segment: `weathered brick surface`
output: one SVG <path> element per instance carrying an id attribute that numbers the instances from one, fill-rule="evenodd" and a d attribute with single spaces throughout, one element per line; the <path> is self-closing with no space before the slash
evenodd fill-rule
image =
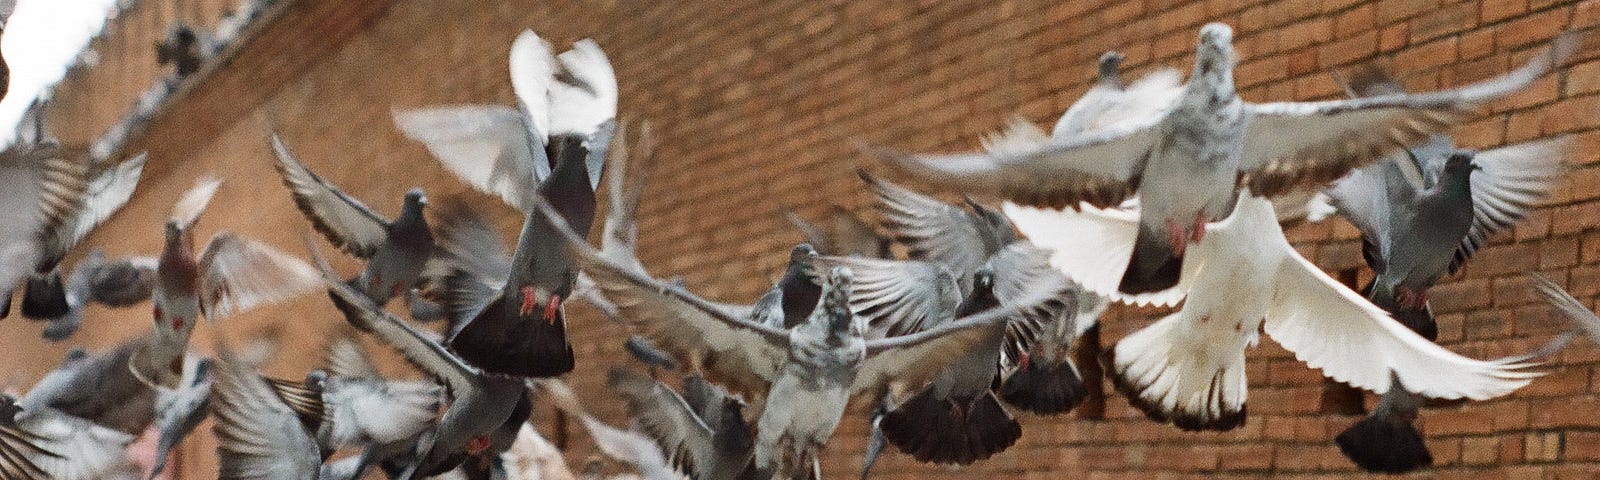
<path id="1" fill-rule="evenodd" d="M 852 138 L 915 151 L 963 150 L 1014 115 L 1046 125 L 1088 86 L 1095 57 L 1111 47 L 1126 52 L 1131 78 L 1161 67 L 1187 68 L 1198 25 L 1226 21 L 1237 28 L 1239 89 L 1250 100 L 1319 99 L 1341 94 L 1327 73 L 1371 60 L 1389 65 L 1411 89 L 1447 87 L 1498 74 L 1525 59 L 1564 28 L 1591 29 L 1600 19 L 1594 2 L 1474 0 L 1215 0 L 920 2 L 731 1 L 727 2 L 519 1 L 490 2 L 301 0 L 288 7 L 281 22 L 155 123 L 140 147 L 152 150 L 148 177 L 128 207 L 88 240 L 114 254 L 153 253 L 159 244 L 158 220 L 196 176 L 210 172 L 228 180 L 200 228 L 202 235 L 232 229 L 297 253 L 305 225 L 273 173 L 264 137 L 274 127 L 316 171 L 385 214 L 396 211 L 403 191 L 419 184 L 437 199 L 459 194 L 490 212 L 509 241 L 519 218 L 490 198 L 466 192 L 417 145 L 402 138 L 389 121 L 390 109 L 460 102 L 512 103 L 504 62 L 511 38 L 530 27 L 560 47 L 582 37 L 596 37 L 617 66 L 625 118 L 651 121 L 662 143 L 642 212 L 641 254 L 655 275 L 683 277 L 693 289 L 717 300 L 749 301 L 780 271 L 787 245 L 800 239 L 776 213 L 785 206 L 818 218 L 834 203 L 859 211 L 868 203 L 850 169 L 873 164 L 850 147 Z M 1345 478 L 1358 475 L 1332 444 L 1332 437 L 1359 417 L 1324 413 L 1325 381 L 1269 340 L 1250 354 L 1251 416 L 1244 427 L 1228 433 L 1187 433 L 1150 422 L 1113 393 L 1102 420 L 1022 415 L 1026 435 L 1008 452 L 966 468 L 919 465 L 899 453 L 888 453 L 876 470 L 885 479 L 980 478 Z M 1600 290 L 1600 162 L 1592 153 L 1600 142 L 1600 34 L 1591 32 L 1571 65 L 1456 129 L 1460 144 L 1479 149 L 1569 132 L 1579 146 L 1565 187 L 1513 234 L 1497 236 L 1461 275 L 1447 279 L 1433 294 L 1445 346 L 1477 357 L 1515 353 L 1537 344 L 1560 327 L 1518 276 L 1531 269 L 1547 274 L 1593 306 Z M 1423 410 L 1421 423 L 1438 465 L 1416 478 L 1595 478 L 1600 472 L 1599 349 L 1583 340 L 1556 358 L 1548 376 L 1508 398 Z M 209 27 L 229 6 L 225 0 L 145 0 L 118 18 L 94 45 L 101 63 L 74 71 L 58 89 L 49 117 L 66 143 L 81 145 L 101 134 L 160 72 L 149 47 L 175 17 Z M 275 326 L 285 332 L 287 350 L 267 373 L 295 378 L 313 365 L 319 343 L 341 322 L 320 294 L 203 326 L 194 346 L 208 350 L 218 336 L 238 340 Z M 148 311 L 92 309 L 84 333 L 67 345 L 44 345 L 34 324 L 14 323 L 0 332 L 0 360 L 32 380 L 73 345 L 105 346 L 148 327 Z M 620 423 L 620 407 L 601 387 L 603 370 L 625 358 L 617 340 L 625 331 L 584 312 L 571 319 L 580 367 L 569 379 L 601 417 Z M 1360 265 L 1355 229 L 1338 220 L 1289 230 L 1299 249 L 1335 272 Z M 865 442 L 865 405 L 856 405 L 839 429 L 824 461 L 829 479 L 855 474 Z M 1106 316 L 1103 338 L 1108 345 L 1163 312 L 1124 308 Z M 213 445 L 206 426 L 184 455 L 185 478 L 211 478 Z M 572 433 L 572 462 L 580 466 L 593 454 L 584 434 Z M 542 430 L 556 434 L 547 409 L 539 409 Z"/>

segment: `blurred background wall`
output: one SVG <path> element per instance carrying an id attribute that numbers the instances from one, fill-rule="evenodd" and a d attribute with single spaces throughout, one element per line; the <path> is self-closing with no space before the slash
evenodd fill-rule
<path id="1" fill-rule="evenodd" d="M 384 214 L 397 213 L 403 191 L 422 185 L 435 200 L 458 195 L 492 215 L 510 243 L 521 218 L 490 197 L 468 193 L 417 144 L 402 138 L 390 120 L 391 109 L 440 104 L 514 102 L 504 62 L 513 36 L 529 27 L 561 49 L 586 36 L 599 41 L 618 71 L 623 119 L 650 121 L 662 143 L 641 212 L 641 254 L 654 275 L 683 277 L 691 289 L 716 300 L 748 301 L 769 286 L 798 235 L 778 214 L 783 206 L 820 220 L 834 203 L 863 213 L 868 199 L 851 169 L 874 164 L 854 151 L 851 138 L 916 151 L 963 150 L 1014 115 L 1047 126 L 1089 85 L 1099 53 L 1114 48 L 1128 55 L 1129 79 L 1164 65 L 1187 71 L 1198 27 L 1208 21 L 1225 21 L 1236 28 L 1242 97 L 1253 101 L 1333 98 L 1343 94 L 1328 73 L 1373 60 L 1389 65 L 1412 90 L 1453 86 L 1503 73 L 1566 28 L 1590 30 L 1600 19 L 1592 2 L 1532 0 L 1131 0 L 1004 0 L 991 2 L 730 0 L 720 2 L 357 0 L 281 0 L 242 44 L 179 91 L 128 149 L 151 153 L 144 179 L 129 205 L 85 242 L 114 254 L 154 254 L 160 243 L 160 222 L 178 195 L 204 173 L 226 181 L 198 228 L 202 238 L 224 230 L 246 234 L 298 254 L 306 224 L 274 172 L 265 137 L 273 128 L 318 173 Z M 879 478 L 1327 478 L 1359 475 L 1331 441 L 1375 401 L 1330 383 L 1269 340 L 1250 353 L 1250 416 L 1244 427 L 1228 433 L 1188 433 L 1150 422 L 1114 393 L 1098 408 L 1053 418 L 1023 416 L 1024 435 L 1016 447 L 965 469 L 922 465 L 894 451 L 878 465 Z M 1600 134 L 1600 36 L 1591 31 L 1578 55 L 1564 68 L 1456 130 L 1458 144 L 1482 149 L 1562 133 L 1577 134 L 1570 180 L 1527 222 L 1482 250 L 1467 268 L 1432 291 L 1444 345 L 1479 359 L 1525 351 L 1563 327 L 1520 276 L 1540 270 L 1591 304 L 1600 294 Z M 1555 358 L 1545 377 L 1506 399 L 1424 409 L 1421 422 L 1438 467 L 1416 476 L 1450 478 L 1594 478 L 1600 475 L 1600 349 L 1582 340 Z M 83 149 L 129 110 L 137 95 L 171 71 L 155 64 L 154 45 L 177 20 L 207 31 L 237 0 L 143 0 L 129 5 L 90 46 L 97 60 L 71 70 L 45 111 L 51 133 Z M 280 331 L 285 346 L 266 373 L 296 379 L 316 365 L 322 342 L 344 322 L 321 294 L 202 326 L 193 346 L 206 351 L 218 335 L 235 340 Z M 0 324 L 0 364 L 27 386 L 75 345 L 101 349 L 150 327 L 148 309 L 91 310 L 84 332 L 60 345 L 39 340 L 40 326 L 15 318 Z M 626 332 L 575 305 L 570 325 L 580 366 L 567 378 L 601 417 L 622 425 L 621 405 L 602 388 L 605 368 L 628 362 L 619 345 Z M 1290 229 L 1291 240 L 1320 265 L 1351 282 L 1362 275 L 1358 236 L 1342 219 Z M 828 479 L 857 475 L 865 442 L 865 405 L 856 405 L 829 446 L 823 463 Z M 183 449 L 181 478 L 214 478 L 214 452 L 207 425 Z M 535 415 L 546 435 L 567 443 L 575 470 L 593 453 L 582 431 L 567 432 L 545 405 Z M 1103 345 L 1147 323 L 1152 311 L 1115 310 L 1104 319 Z M 356 263 L 339 258 L 342 271 L 355 272 Z"/>

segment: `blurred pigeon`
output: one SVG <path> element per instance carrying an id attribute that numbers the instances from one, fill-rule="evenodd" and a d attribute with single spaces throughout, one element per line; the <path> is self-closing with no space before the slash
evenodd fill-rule
<path id="1" fill-rule="evenodd" d="M 216 421 L 213 428 L 218 441 L 219 479 L 331 479 L 336 477 L 325 472 L 315 439 L 306 431 L 293 410 L 285 404 L 264 379 L 248 366 L 235 360 L 226 346 L 218 345 L 219 359 L 212 408 Z"/>
<path id="2" fill-rule="evenodd" d="M 176 390 L 159 389 L 157 394 L 156 415 L 156 423 L 159 433 L 155 462 L 148 478 L 153 480 L 165 469 L 169 453 L 207 417 L 210 409 L 210 396 L 213 383 L 210 370 L 214 361 L 208 359 L 199 359 L 183 388 Z"/>
<path id="3" fill-rule="evenodd" d="M 0 317 L 8 316 L 13 292 L 25 278 L 34 284 L 33 275 L 38 273 L 39 266 L 52 257 L 50 250 L 53 244 L 46 242 L 76 223 L 83 196 L 88 187 L 88 174 L 84 164 L 66 159 L 59 146 L 49 142 L 39 143 L 17 143 L 0 152 L 0 206 L 0 218 L 7 222 L 8 227 L 0 232 L 0 290 L 5 294 L 0 300 Z M 55 268 L 51 264 L 44 273 L 51 273 Z"/>
<path id="4" fill-rule="evenodd" d="M 321 178 L 302 164 L 287 148 L 277 134 L 272 134 L 270 143 L 278 161 L 275 166 L 292 195 L 296 204 L 312 225 L 332 243 L 350 254 L 368 260 L 366 267 L 353 282 L 376 303 L 382 305 L 395 296 L 409 292 L 418 279 L 434 248 L 434 239 L 422 211 L 428 202 L 421 189 L 413 189 L 406 193 L 400 215 L 392 220 L 383 217 Z"/>
<path id="5" fill-rule="evenodd" d="M 519 100 L 517 108 L 494 105 L 462 105 L 434 107 L 394 112 L 395 125 L 408 137 L 424 143 L 445 168 L 475 189 L 500 196 L 508 204 L 526 212 L 530 206 L 529 197 L 551 176 L 558 163 L 556 155 L 566 149 L 584 150 L 590 189 L 597 189 L 607 148 L 614 130 L 617 105 L 617 84 L 610 62 L 594 40 L 585 39 L 575 43 L 572 50 L 553 56 L 549 45 L 530 30 L 524 32 L 512 43 L 509 63 L 512 85 Z"/>
<path id="6" fill-rule="evenodd" d="M 25 317 L 38 320 L 56 320 L 75 315 L 89 299 L 70 294 L 60 275 L 59 266 L 66 255 L 99 224 L 122 207 L 135 191 L 146 157 L 142 154 L 94 176 L 72 200 L 71 213 L 61 223 L 40 232 L 40 256 L 34 266 L 34 273 L 29 277 L 22 301 L 22 312 Z"/>
<path id="7" fill-rule="evenodd" d="M 260 304 L 286 299 L 314 288 L 319 282 L 315 269 L 301 261 L 258 242 L 225 232 L 214 235 L 197 257 L 194 251 L 194 225 L 220 185 L 219 179 L 205 178 L 181 197 L 165 225 L 165 245 L 158 264 L 154 299 L 155 339 L 135 354 L 130 367 L 146 383 L 176 389 L 181 378 L 182 359 L 196 322 L 203 315 L 212 320 L 233 312 L 246 310 Z"/>
<path id="8" fill-rule="evenodd" d="M 1125 57 L 1120 52 L 1110 51 L 1103 53 L 1098 62 L 1096 82 L 1057 120 L 1049 136 L 1062 139 L 1094 132 L 1125 121 L 1142 119 L 1163 114 L 1183 92 L 1180 73 L 1175 69 L 1164 68 L 1153 71 L 1131 85 L 1125 85 L 1119 70 Z M 1034 141 L 1042 140 L 1043 132 L 1034 133 L 1035 127 L 1029 123 L 1014 122 L 1013 128 L 1029 128 L 1027 136 L 1008 136 L 1012 140 L 1030 138 Z"/>
<path id="9" fill-rule="evenodd" d="M 665 446 L 658 446 L 656 441 L 638 432 L 619 429 L 606 424 L 588 413 L 582 406 L 575 393 L 563 382 L 557 379 L 541 379 L 538 384 L 559 410 L 570 417 L 579 419 L 589 433 L 595 444 L 606 456 L 630 465 L 646 480 L 678 480 L 679 476 L 669 464 L 668 455 L 664 452 Z M 728 476 L 706 478 L 734 478 Z"/>
<path id="10" fill-rule="evenodd" d="M 528 409 L 525 388 L 519 379 L 485 373 L 465 363 L 415 327 L 384 312 L 364 296 L 347 285 L 335 282 L 330 278 L 329 295 L 351 326 L 380 338 L 410 363 L 445 386 L 451 401 L 436 423 L 424 431 L 414 451 L 415 458 L 399 474 L 402 479 L 422 478 L 450 470 L 472 457 L 483 461 L 508 448 L 516 432 L 515 426 L 507 433 L 504 427 L 521 423 L 527 419 Z"/>
<path id="11" fill-rule="evenodd" d="M 9 25 L 9 18 L 15 7 L 16 0 L 0 0 L 0 36 L 3 36 L 4 28 Z M 3 99 L 8 92 L 10 75 L 9 66 L 1 55 L 0 58 L 0 99 Z"/>
<path id="12" fill-rule="evenodd" d="M 1429 339 L 1437 338 L 1437 329 L 1427 304 L 1427 291 L 1440 277 L 1455 272 L 1492 234 L 1507 229 L 1524 218 L 1534 205 L 1550 195 L 1564 170 L 1561 164 L 1571 140 L 1564 136 L 1477 153 L 1455 149 L 1449 136 L 1438 135 L 1425 145 L 1377 164 L 1359 169 L 1326 191 L 1333 206 L 1363 233 L 1364 255 L 1377 276 L 1367 288 L 1367 298 L 1391 313 L 1406 326 Z M 1404 92 L 1399 85 L 1382 71 L 1370 69 L 1359 72 L 1350 87 L 1360 95 L 1387 95 Z"/>
<path id="13" fill-rule="evenodd" d="M 752 394 L 763 393 L 771 408 L 761 408 L 755 457 L 757 469 L 771 469 L 786 478 L 815 478 L 816 452 L 831 435 L 849 398 L 859 393 L 882 394 L 890 384 L 919 385 L 937 375 L 954 358 L 999 335 L 1014 310 L 997 309 L 939 328 L 891 339 L 866 341 L 862 327 L 851 315 L 848 303 L 853 275 L 848 268 L 835 268 L 823 286 L 822 300 L 806 323 L 786 331 L 736 318 L 723 309 L 677 287 L 648 278 L 605 259 L 568 228 L 553 209 L 540 202 L 537 212 L 557 224 L 571 254 L 603 291 L 657 345 L 699 370 L 703 369 L 733 389 Z"/>
<path id="14" fill-rule="evenodd" d="M 113 430 L 50 408 L 21 408 L 12 396 L 0 394 L 0 478 L 20 480 L 93 480 L 122 466 L 127 460 L 123 452 L 134 439 L 133 435 Z"/>
<path id="15" fill-rule="evenodd" d="M 1521 371 L 1527 364 L 1474 360 L 1449 352 L 1389 319 L 1388 314 L 1343 286 L 1296 253 L 1284 237 L 1269 201 L 1241 194 L 1232 217 L 1209 226 L 1215 240 L 1200 244 L 1187 261 L 1177 291 L 1186 293 L 1182 309 L 1122 339 L 1106 353 L 1105 362 L 1118 389 L 1151 418 L 1189 430 L 1229 430 L 1244 424 L 1246 395 L 1244 349 L 1258 341 L 1262 329 L 1308 365 L 1341 382 L 1382 393 L 1389 391 L 1391 371 L 1405 388 L 1435 398 L 1491 399 L 1526 385 L 1538 374 Z M 1139 232 L 1139 212 L 1086 210 L 1081 212 L 1048 210 L 1007 204 L 1004 209 L 1025 235 L 1055 252 L 1050 263 L 1084 285 L 1114 283 L 1116 273 L 1100 267 L 1117 263 L 1134 248 L 1129 240 Z"/>
<path id="16" fill-rule="evenodd" d="M 19 401 L 24 410 L 51 408 L 132 435 L 144 432 L 156 416 L 157 391 L 136 378 L 128 368 L 130 360 L 136 350 L 145 348 L 151 339 L 147 336 L 125 341 L 108 351 L 91 354 L 81 350 L 73 350 L 57 368 L 49 372 Z"/>
<path id="17" fill-rule="evenodd" d="M 751 479 L 759 478 L 751 463 L 754 444 L 754 434 L 743 418 L 744 403 L 721 388 L 708 383 L 701 377 L 694 375 L 684 378 L 685 395 L 680 395 L 664 384 L 628 370 L 614 368 L 608 373 L 607 386 L 620 395 L 627 404 L 629 414 L 660 449 L 666 452 L 676 470 L 692 479 Z"/>
<path id="18" fill-rule="evenodd" d="M 1577 46 L 1577 37 L 1563 34 L 1547 54 L 1535 56 L 1529 63 L 1507 75 L 1457 89 L 1431 93 L 1316 102 L 1246 103 L 1234 93 L 1232 29 L 1216 22 L 1202 28 L 1191 80 L 1162 114 L 1119 122 L 1096 131 L 1042 142 L 1000 140 L 986 153 L 928 157 L 879 151 L 890 164 L 918 178 L 962 191 L 992 193 L 1026 205 L 1077 208 L 1082 201 L 1097 207 L 1115 206 L 1138 190 L 1143 207 L 1135 248 L 1116 288 L 1129 295 L 1165 290 L 1177 284 L 1186 247 L 1205 238 L 1204 224 L 1228 217 L 1241 185 L 1266 198 L 1330 182 L 1396 148 L 1425 138 L 1464 118 L 1475 105 L 1515 93 L 1565 59 Z"/>
<path id="19" fill-rule="evenodd" d="M 155 44 L 157 64 L 162 65 L 173 65 L 176 79 L 181 80 L 199 71 L 216 49 L 208 35 L 196 31 L 182 21 L 176 21 L 169 29 L 165 38 Z"/>

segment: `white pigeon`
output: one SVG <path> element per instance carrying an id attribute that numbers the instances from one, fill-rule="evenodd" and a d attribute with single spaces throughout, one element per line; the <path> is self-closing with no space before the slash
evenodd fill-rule
<path id="1" fill-rule="evenodd" d="M 1301 257 L 1285 239 L 1270 202 L 1244 191 L 1229 218 L 1207 226 L 1213 239 L 1196 246 L 1185 260 L 1175 293 L 1152 303 L 1169 304 L 1186 299 L 1182 309 L 1119 341 L 1109 354 L 1110 372 L 1117 386 L 1150 417 L 1190 430 L 1228 430 L 1243 424 L 1246 398 L 1245 348 L 1257 344 L 1262 329 L 1299 359 L 1336 380 L 1383 394 L 1390 388 L 1391 372 L 1407 390 L 1435 398 L 1480 400 L 1504 395 L 1528 383 L 1540 374 L 1522 370 L 1530 364 L 1468 359 L 1432 343 L 1391 319 L 1387 314 Z M 1007 203 L 1003 209 L 1023 233 L 1043 247 L 1054 251 L 1050 263 L 1088 288 L 1114 288 L 1139 227 L 1138 212 L 1087 208 L 1082 211 L 1040 209 Z"/>

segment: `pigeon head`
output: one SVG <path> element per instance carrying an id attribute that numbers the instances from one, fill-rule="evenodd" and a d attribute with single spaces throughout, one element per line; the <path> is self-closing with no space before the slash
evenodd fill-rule
<path id="1" fill-rule="evenodd" d="M 304 381 L 304 386 L 310 390 L 320 392 L 324 391 L 328 375 L 326 371 L 318 369 L 308 372 Z"/>
<path id="2" fill-rule="evenodd" d="M 1474 163 L 1475 152 L 1468 150 L 1458 150 L 1450 154 L 1445 163 L 1445 171 L 1454 174 L 1464 174 L 1481 170 L 1481 166 Z"/>
<path id="3" fill-rule="evenodd" d="M 985 266 L 973 273 L 973 290 L 987 290 L 991 291 L 994 287 L 995 278 L 995 273 L 992 266 Z"/>
<path id="4" fill-rule="evenodd" d="M 792 248 L 787 268 L 789 272 L 799 275 L 814 279 L 817 275 L 814 272 L 813 261 L 819 254 L 813 246 L 808 243 L 800 243 Z"/>
<path id="5" fill-rule="evenodd" d="M 823 287 L 822 298 L 811 318 L 815 321 L 826 321 L 829 332 L 841 333 L 850 329 L 853 324 L 853 313 L 850 308 L 849 300 L 853 290 L 853 272 L 847 267 L 834 267 L 829 273 Z"/>
<path id="6" fill-rule="evenodd" d="M 1121 86 L 1120 69 L 1125 57 L 1122 53 L 1115 51 L 1107 51 L 1100 56 L 1098 62 L 1098 70 L 1097 74 L 1099 82 L 1117 85 Z"/>
<path id="7" fill-rule="evenodd" d="M 83 347 L 74 347 L 68 351 L 62 364 L 67 364 L 83 360 L 88 357 L 88 353 Z"/>
<path id="8" fill-rule="evenodd" d="M 426 206 L 428 202 L 427 198 L 421 188 L 414 188 L 405 193 L 404 204 L 408 208 L 413 206 L 420 207 Z"/>
<path id="9" fill-rule="evenodd" d="M 1196 65 L 1190 84 L 1200 84 L 1214 86 L 1231 85 L 1234 54 L 1232 47 L 1232 29 L 1228 25 L 1220 23 L 1212 23 L 1202 27 L 1196 52 Z"/>

